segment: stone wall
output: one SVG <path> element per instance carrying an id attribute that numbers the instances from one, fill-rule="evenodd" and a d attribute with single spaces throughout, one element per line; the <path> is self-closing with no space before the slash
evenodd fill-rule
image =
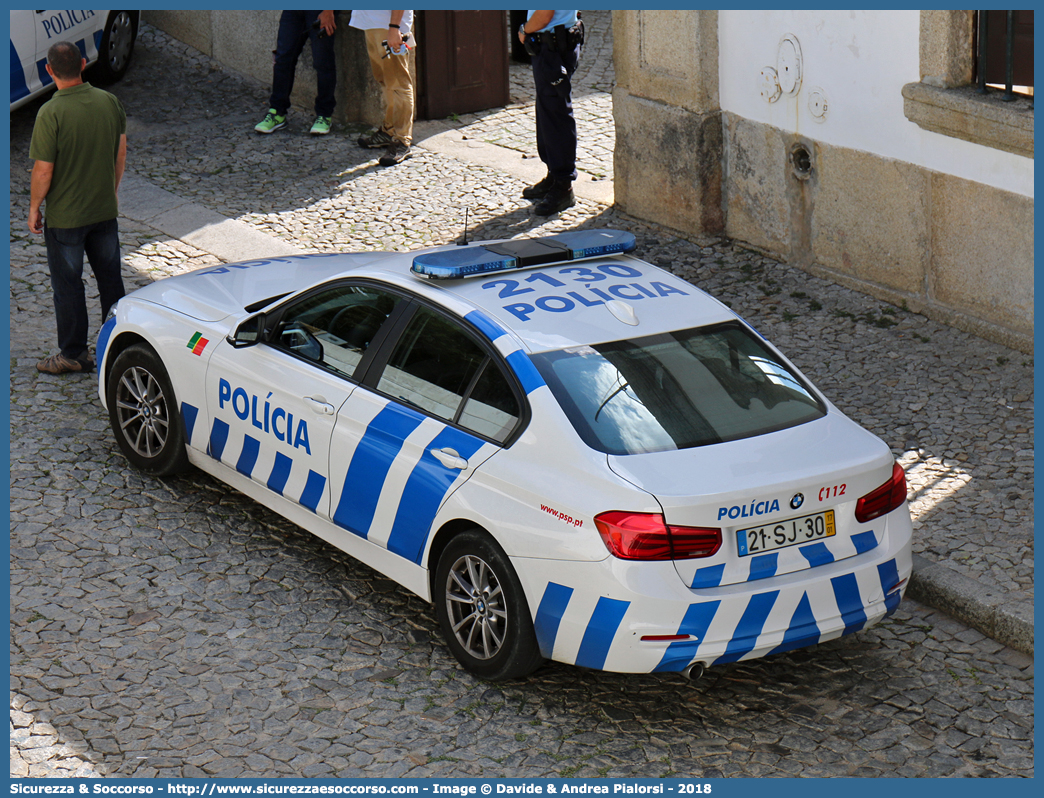
<path id="1" fill-rule="evenodd" d="M 234 70 L 270 85 L 272 77 L 272 52 L 275 46 L 280 14 L 278 10 L 228 10 L 224 11 L 166 10 L 142 12 L 142 19 Z M 337 105 L 334 116 L 335 122 L 379 125 L 383 118 L 383 99 L 370 69 L 363 32 L 348 27 L 349 11 L 339 13 L 336 37 L 338 76 Z M 313 108 L 316 89 L 315 73 L 311 63 L 310 45 L 306 44 L 297 68 L 292 103 L 309 111 Z M 265 109 L 258 109 L 262 116 Z"/>
<path id="2" fill-rule="evenodd" d="M 718 12 L 614 11 L 614 39 L 617 85 L 613 98 L 616 123 L 616 201 L 622 210 L 696 236 L 723 234 L 830 279 L 1028 353 L 1033 350 L 1033 198 L 879 155 L 817 140 L 812 129 L 801 135 L 721 110 L 719 100 Z M 966 78 L 966 70 L 954 68 L 954 80 Z"/>
<path id="3" fill-rule="evenodd" d="M 727 235 L 815 273 L 1017 349 L 1032 352 L 1033 322 L 1033 199 L 857 150 L 828 145 L 724 113 L 724 201 Z M 799 150 L 808 154 L 807 169 L 798 169 L 794 156 Z"/>
<path id="4" fill-rule="evenodd" d="M 717 18 L 715 12 L 662 11 L 658 12 L 613 11 L 613 25 L 616 86 L 613 94 L 616 140 L 614 163 L 616 203 L 629 213 L 682 230 L 713 232 L 722 231 L 722 130 L 717 77 Z"/>

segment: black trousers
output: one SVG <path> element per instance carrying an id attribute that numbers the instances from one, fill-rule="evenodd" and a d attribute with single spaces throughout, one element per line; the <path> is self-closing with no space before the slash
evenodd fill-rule
<path id="1" fill-rule="evenodd" d="M 544 45 L 532 59 L 532 63 L 536 92 L 536 131 L 538 154 L 551 176 L 558 182 L 571 182 L 577 178 L 576 165 L 577 134 L 571 99 L 571 79 L 578 65 L 580 45 L 564 54 Z"/>

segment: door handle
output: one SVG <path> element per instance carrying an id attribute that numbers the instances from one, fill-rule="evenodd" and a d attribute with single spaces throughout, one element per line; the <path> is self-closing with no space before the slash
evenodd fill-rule
<path id="1" fill-rule="evenodd" d="M 311 406 L 313 410 L 324 415 L 333 415 L 335 411 L 334 407 L 325 401 L 324 397 L 317 396 L 315 397 L 305 397 L 305 401 Z"/>
<path id="2" fill-rule="evenodd" d="M 442 465 L 448 468 L 455 469 L 464 470 L 468 468 L 468 461 L 460 456 L 454 449 L 447 448 L 445 449 L 433 449 L 429 450 L 431 455 L 437 459 Z"/>

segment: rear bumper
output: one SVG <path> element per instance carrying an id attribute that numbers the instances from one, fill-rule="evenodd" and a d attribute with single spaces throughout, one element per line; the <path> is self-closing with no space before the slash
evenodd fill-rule
<path id="1" fill-rule="evenodd" d="M 687 589 L 670 563 L 633 563 L 611 558 L 595 563 L 517 559 L 515 568 L 523 580 L 542 653 L 555 661 L 616 672 L 679 672 L 695 661 L 708 665 L 753 659 L 822 642 L 865 629 L 896 611 L 912 571 L 910 517 L 905 505 L 888 516 L 888 531 L 882 544 L 862 554 L 802 571 L 747 583 L 707 589 Z M 687 635 L 683 640 L 663 640 L 671 635 Z"/>

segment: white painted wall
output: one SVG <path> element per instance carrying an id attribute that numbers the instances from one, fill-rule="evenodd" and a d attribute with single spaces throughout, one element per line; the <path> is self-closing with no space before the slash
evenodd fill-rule
<path id="1" fill-rule="evenodd" d="M 903 111 L 902 86 L 919 80 L 919 11 L 724 11 L 719 11 L 720 101 L 722 110 L 821 142 L 869 152 L 1030 197 L 1034 195 L 1032 159 L 927 131 L 907 119 Z M 760 73 L 764 67 L 776 67 L 781 39 L 792 33 L 800 43 L 803 68 L 801 84 L 796 94 L 770 103 L 761 97 Z M 816 122 L 808 107 L 810 91 L 818 87 L 827 98 L 827 113 L 823 122 Z"/>

